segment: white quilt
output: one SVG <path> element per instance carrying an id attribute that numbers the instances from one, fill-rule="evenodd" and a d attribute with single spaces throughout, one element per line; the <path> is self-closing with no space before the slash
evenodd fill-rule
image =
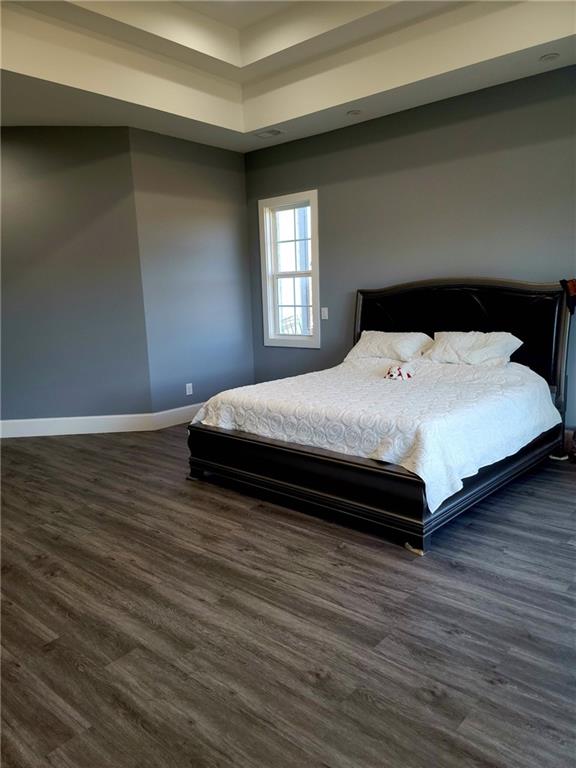
<path id="1" fill-rule="evenodd" d="M 210 399 L 193 420 L 209 426 L 245 431 L 260 436 L 398 464 L 420 476 L 425 484 L 428 507 L 433 512 L 450 496 L 462 488 L 462 479 L 475 474 L 481 468 L 513 454 L 540 434 L 562 420 L 553 404 L 546 381 L 526 367 L 513 363 L 499 367 L 445 364 L 425 360 L 411 361 L 415 376 L 407 381 L 384 379 L 389 366 L 399 362 L 380 358 L 371 358 L 345 362 L 327 370 L 225 391 Z"/>

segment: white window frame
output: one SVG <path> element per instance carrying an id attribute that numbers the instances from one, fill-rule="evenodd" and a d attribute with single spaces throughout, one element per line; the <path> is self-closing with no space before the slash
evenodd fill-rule
<path id="1" fill-rule="evenodd" d="M 261 256 L 263 320 L 264 330 L 264 346 L 271 346 L 305 348 L 320 348 L 320 313 L 319 274 L 318 219 L 318 196 L 317 189 L 259 200 L 260 252 Z M 296 334 L 290 335 L 276 333 L 277 299 L 275 291 L 275 276 L 280 273 L 275 272 L 271 233 L 272 210 L 284 206 L 294 206 L 305 204 L 310 206 L 311 247 L 311 268 L 310 272 L 281 273 L 286 276 L 310 275 L 311 281 L 313 335 Z"/>

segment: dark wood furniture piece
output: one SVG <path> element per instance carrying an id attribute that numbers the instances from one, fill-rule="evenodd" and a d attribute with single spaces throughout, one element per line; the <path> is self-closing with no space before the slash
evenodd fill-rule
<path id="1" fill-rule="evenodd" d="M 189 426 L 190 478 L 221 478 L 249 491 L 302 510 L 368 528 L 392 540 L 422 552 L 428 547 L 434 532 L 492 492 L 553 454 L 563 452 L 563 424 L 545 432 L 515 454 L 480 470 L 477 474 L 464 480 L 464 488 L 445 501 L 433 515 L 427 507 L 424 483 L 420 477 L 397 465 L 259 437 L 248 433 L 195 424 Z M 396 331 L 423 331 L 432 336 L 437 331 L 509 331 L 525 342 L 511 359 L 530 367 L 549 383 L 556 406 L 564 414 L 569 316 L 563 288 L 555 284 L 534 284 L 500 280 L 455 279 L 414 282 L 377 290 L 359 290 L 357 296 L 354 335 L 355 343 L 363 330 Z"/>

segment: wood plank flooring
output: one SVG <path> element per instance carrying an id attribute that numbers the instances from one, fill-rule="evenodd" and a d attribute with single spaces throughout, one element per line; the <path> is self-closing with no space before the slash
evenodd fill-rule
<path id="1" fill-rule="evenodd" d="M 501 491 L 437 535 L 424 559 L 370 536 L 210 485 L 186 480 L 185 427 L 160 432 L 11 440 L 3 445 L 3 768 L 496 768 L 567 768 L 573 766 L 576 682 L 574 641 L 576 465 L 550 462 Z"/>

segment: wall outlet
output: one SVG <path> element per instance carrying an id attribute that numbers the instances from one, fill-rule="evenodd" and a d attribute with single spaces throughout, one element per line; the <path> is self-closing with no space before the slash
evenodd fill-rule
<path id="1" fill-rule="evenodd" d="M 321 310 L 321 319 L 323 320 L 327 320 L 328 318 L 328 308 L 326 307 L 322 307 Z"/>
<path id="2" fill-rule="evenodd" d="M 186 383 L 185 387 L 186 391 L 186 395 L 192 395 L 193 393 L 193 384 L 191 383 Z"/>

